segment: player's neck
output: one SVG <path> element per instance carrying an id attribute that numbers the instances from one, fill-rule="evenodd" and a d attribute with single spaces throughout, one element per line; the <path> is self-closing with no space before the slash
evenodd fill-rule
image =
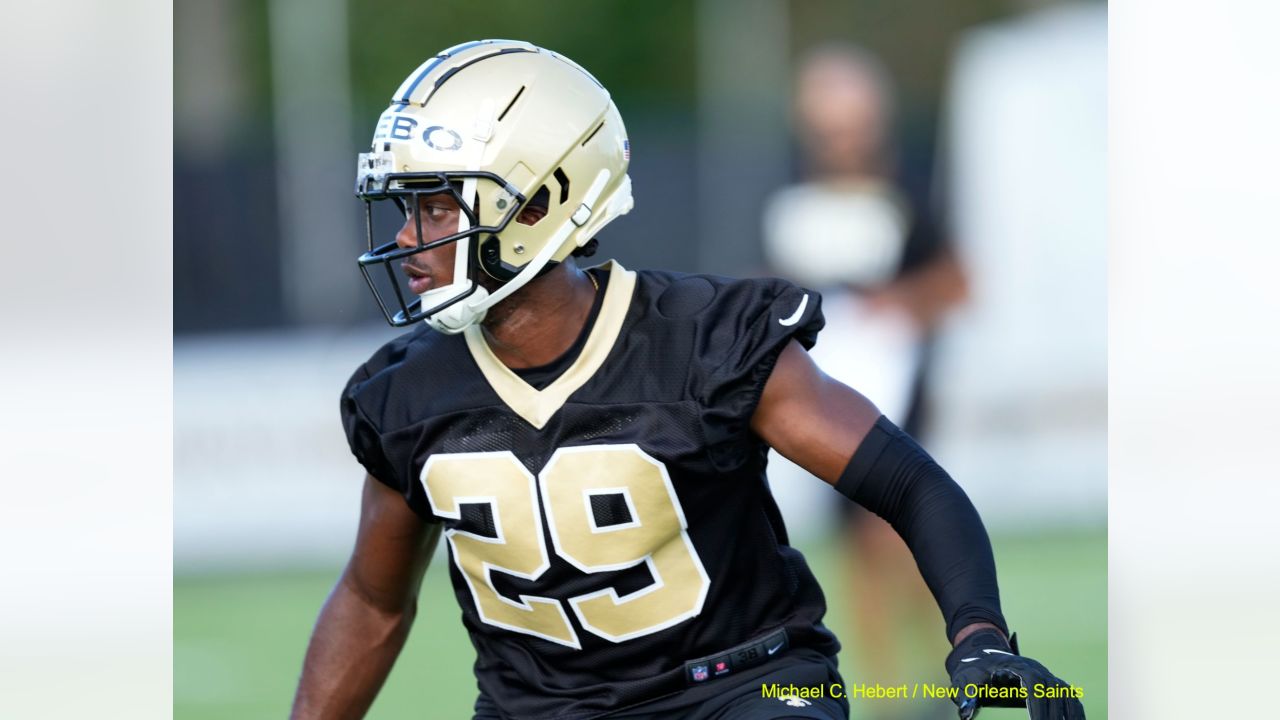
<path id="1" fill-rule="evenodd" d="M 545 275 L 533 281 L 491 310 L 482 327 L 486 341 L 497 358 L 506 366 L 512 368 L 536 367 L 553 362 L 571 347 L 579 335 L 590 313 L 596 290 L 592 279 L 571 261 L 566 261 Z"/>

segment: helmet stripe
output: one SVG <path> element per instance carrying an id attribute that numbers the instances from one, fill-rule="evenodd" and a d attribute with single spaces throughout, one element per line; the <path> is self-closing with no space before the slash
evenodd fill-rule
<path id="1" fill-rule="evenodd" d="M 423 64 L 413 78 L 411 82 L 396 93 L 398 102 L 408 103 L 413 92 L 426 76 L 442 62 L 452 56 L 473 47 L 492 42 L 491 40 L 479 40 L 465 43 L 450 48 Z"/>
<path id="2" fill-rule="evenodd" d="M 532 52 L 537 51 L 516 47 L 508 47 L 486 55 L 480 55 L 457 65 L 444 72 L 435 82 L 431 90 L 422 101 L 422 105 L 426 105 L 438 89 L 448 80 L 461 70 L 482 60 L 511 53 Z"/>

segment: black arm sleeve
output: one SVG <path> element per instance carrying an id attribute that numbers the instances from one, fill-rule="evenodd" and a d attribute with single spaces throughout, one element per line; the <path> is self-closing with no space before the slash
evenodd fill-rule
<path id="1" fill-rule="evenodd" d="M 976 622 L 993 623 L 1007 636 L 1008 628 L 1001 612 L 994 559 L 990 542 L 979 515 L 962 489 L 912 438 L 882 415 L 857 449 L 836 485 L 836 489 L 889 522 L 905 541 L 944 616 L 948 641 L 963 627 Z"/>

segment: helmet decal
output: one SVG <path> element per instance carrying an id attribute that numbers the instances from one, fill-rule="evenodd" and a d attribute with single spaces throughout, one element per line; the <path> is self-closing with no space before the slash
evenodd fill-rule
<path id="1" fill-rule="evenodd" d="M 422 139 L 431 148 L 442 151 L 454 151 L 462 147 L 463 141 L 461 136 L 456 131 L 437 125 L 427 128 L 422 134 Z"/>

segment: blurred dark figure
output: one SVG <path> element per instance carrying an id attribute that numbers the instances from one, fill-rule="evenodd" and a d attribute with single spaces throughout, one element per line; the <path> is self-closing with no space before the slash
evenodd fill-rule
<path id="1" fill-rule="evenodd" d="M 774 272 L 823 293 L 829 324 L 813 354 L 827 373 L 860 389 L 890 418 L 918 437 L 921 428 L 928 339 L 942 315 L 966 296 L 964 275 L 954 255 L 940 238 L 923 202 L 913 203 L 893 179 L 897 170 L 892 149 L 893 95 L 890 79 L 877 58 L 854 46 L 825 46 L 810 53 L 798 67 L 795 103 L 796 129 L 807 159 L 806 181 L 778 190 L 767 203 L 764 214 L 765 256 Z M 850 502 L 837 501 L 847 550 L 847 595 L 853 602 L 855 660 L 859 681 L 890 685 L 932 677 L 932 667 L 908 667 L 913 657 L 932 657 L 944 644 L 930 596 L 903 541 L 887 523 Z M 876 703 L 868 706 L 888 715 L 919 711 L 920 703 Z M 776 477 L 801 472 L 777 455 L 770 461 Z"/>

